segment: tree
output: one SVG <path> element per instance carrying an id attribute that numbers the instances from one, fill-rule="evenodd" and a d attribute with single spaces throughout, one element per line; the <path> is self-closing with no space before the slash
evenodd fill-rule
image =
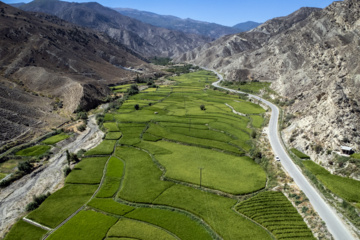
<path id="1" fill-rule="evenodd" d="M 131 96 L 139 93 L 139 90 L 137 85 L 136 84 L 132 84 L 129 90 L 128 89 L 128 94 Z"/>
<path id="2" fill-rule="evenodd" d="M 139 110 L 140 108 L 139 104 L 135 104 L 137 105 L 134 105 L 135 110 Z"/>
<path id="3" fill-rule="evenodd" d="M 22 162 L 18 164 L 18 168 L 20 172 L 21 171 L 28 174 L 29 173 L 33 170 L 33 166 L 30 162 L 26 161 L 24 162 Z"/>
<path id="4" fill-rule="evenodd" d="M 201 104 L 203 105 L 200 105 L 200 109 L 204 111 L 206 110 L 206 109 L 205 105 Z"/>
<path id="5" fill-rule="evenodd" d="M 71 157 L 69 152 L 70 151 L 66 150 L 66 154 L 68 165 L 69 167 L 71 162 Z"/>

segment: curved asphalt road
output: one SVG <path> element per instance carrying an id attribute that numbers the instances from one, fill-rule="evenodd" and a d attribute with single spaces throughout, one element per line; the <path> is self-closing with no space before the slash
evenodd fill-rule
<path id="1" fill-rule="evenodd" d="M 326 224 L 330 232 L 336 240 L 351 240 L 355 239 L 348 229 L 343 221 L 339 217 L 329 204 L 324 201 L 324 200 L 304 176 L 288 155 L 286 151 L 281 142 L 280 138 L 278 134 L 278 128 L 279 110 L 276 105 L 257 96 L 249 94 L 252 98 L 260 100 L 271 108 L 272 113 L 269 125 L 268 137 L 272 148 L 274 153 L 281 159 L 281 164 L 299 187 L 305 194 L 314 208 L 322 219 Z M 211 85 L 220 88 L 225 89 L 229 91 L 239 93 L 243 93 L 243 92 L 230 89 L 220 86 L 219 83 L 224 79 L 220 74 L 213 70 L 203 68 L 217 74 L 219 80 Z"/>

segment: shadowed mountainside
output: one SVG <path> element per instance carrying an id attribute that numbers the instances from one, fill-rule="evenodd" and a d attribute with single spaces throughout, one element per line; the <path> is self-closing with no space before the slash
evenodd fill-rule
<path id="1" fill-rule="evenodd" d="M 82 26 L 94 29 L 105 33 L 115 40 L 120 42 L 140 54 L 147 57 L 158 56 L 171 57 L 190 50 L 212 40 L 210 38 L 193 34 L 186 34 L 186 33 L 153 26 L 125 16 L 114 10 L 103 6 L 95 2 L 85 3 L 73 3 L 54 0 L 36 0 L 20 7 L 20 8 L 27 11 L 42 12 L 54 15 L 69 22 Z"/>
<path id="2" fill-rule="evenodd" d="M 149 66 L 129 49 L 106 36 L 90 30 L 75 26 L 56 17 L 39 13 L 28 13 L 0 2 L 0 97 L 1 101 L 0 108 L 1 144 L 24 133 L 39 135 L 44 130 L 58 125 L 69 118 L 68 114 L 73 112 L 79 105 L 85 110 L 94 107 L 103 101 L 109 92 L 107 85 L 135 78 L 137 73 L 124 70 L 120 67 L 136 67 L 142 65 L 143 70 Z"/>

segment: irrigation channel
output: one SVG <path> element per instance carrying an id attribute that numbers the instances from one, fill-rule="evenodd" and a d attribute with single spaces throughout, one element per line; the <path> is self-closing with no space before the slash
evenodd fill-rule
<path id="1" fill-rule="evenodd" d="M 271 108 L 272 112 L 268 130 L 268 137 L 272 148 L 275 155 L 281 159 L 281 163 L 283 167 L 307 197 L 315 210 L 326 224 L 330 232 L 336 240 L 350 240 L 355 239 L 346 225 L 340 218 L 335 211 L 321 196 L 306 178 L 291 159 L 282 143 L 278 128 L 279 114 L 279 110 L 277 106 L 272 103 L 255 95 L 247 94 L 252 98 L 259 100 Z M 223 79 L 222 75 L 214 70 L 203 68 L 206 70 L 214 72 L 218 76 L 219 80 L 211 85 L 232 92 L 246 94 L 248 93 L 235 90 L 220 86 L 220 83 Z"/>

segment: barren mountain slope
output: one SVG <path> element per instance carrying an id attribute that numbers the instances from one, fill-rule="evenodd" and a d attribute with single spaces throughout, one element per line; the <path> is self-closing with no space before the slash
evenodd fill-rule
<path id="1" fill-rule="evenodd" d="M 238 33 L 240 32 L 244 32 L 244 28 L 248 27 L 253 28 L 257 26 L 255 22 L 251 25 L 248 23 L 239 24 L 238 28 L 225 26 L 214 23 L 212 23 L 194 20 L 189 18 L 183 19 L 174 16 L 166 15 L 160 15 L 155 13 L 126 8 L 115 8 L 115 10 L 124 15 L 138 20 L 152 25 L 164 28 L 183 32 L 193 34 L 201 35 L 216 39 L 225 35 Z"/>
<path id="2" fill-rule="evenodd" d="M 23 5 L 19 8 L 28 11 L 42 12 L 55 15 L 67 21 L 86 27 L 92 28 L 106 33 L 111 37 L 127 46 L 133 50 L 145 56 L 173 56 L 190 50 L 211 40 L 210 38 L 193 34 L 187 34 L 180 32 L 157 27 L 122 15 L 118 12 L 114 10 L 93 2 L 89 3 L 72 3 L 55 0 L 36 0 L 28 4 Z"/>
<path id="3" fill-rule="evenodd" d="M 312 13 L 322 10 L 317 8 L 302 8 L 286 17 L 275 18 L 247 32 L 238 34 L 225 36 L 213 42 L 204 45 L 186 53 L 175 59 L 175 60 L 180 62 L 185 61 L 194 63 L 198 65 L 205 66 L 211 68 L 219 68 L 230 64 L 233 60 L 233 55 L 236 59 L 237 54 L 257 49 L 263 46 L 268 42 L 270 38 L 286 30 L 296 23 L 301 21 L 308 17 Z"/>
<path id="4" fill-rule="evenodd" d="M 360 110 L 359 106 L 360 100 L 359 90 L 360 84 L 360 70 L 358 59 L 360 55 L 359 41 L 360 29 L 360 0 L 347 0 L 335 2 L 323 10 L 313 12 L 310 16 L 273 36 L 258 49 L 251 49 L 216 61 L 208 62 L 204 65 L 221 69 L 228 80 L 244 80 L 253 79 L 274 81 L 272 87 L 280 94 L 290 99 L 294 98 L 295 102 L 288 111 L 298 117 L 293 120 L 293 124 L 288 128 L 287 141 L 292 134 L 291 144 L 310 155 L 314 160 L 323 160 L 328 159 L 327 150 L 339 150 L 341 145 L 348 145 L 357 150 L 360 143 L 358 131 L 360 130 Z M 190 61 L 197 63 L 204 63 L 204 56 Z M 263 25 L 258 29 L 266 29 Z"/>
<path id="5" fill-rule="evenodd" d="M 57 126 L 64 121 L 65 117 L 80 105 L 84 110 L 95 106 L 101 102 L 109 92 L 107 84 L 120 82 L 124 80 L 134 79 L 137 74 L 122 69 L 117 66 L 134 67 L 146 64 L 125 47 L 119 44 L 114 44 L 112 40 L 98 33 L 75 26 L 55 17 L 43 14 L 31 14 L 15 8 L 0 2 L 0 70 L 1 80 L 0 91 L 1 131 L 0 144 L 30 130 L 29 132 L 39 134 L 46 128 Z"/>

